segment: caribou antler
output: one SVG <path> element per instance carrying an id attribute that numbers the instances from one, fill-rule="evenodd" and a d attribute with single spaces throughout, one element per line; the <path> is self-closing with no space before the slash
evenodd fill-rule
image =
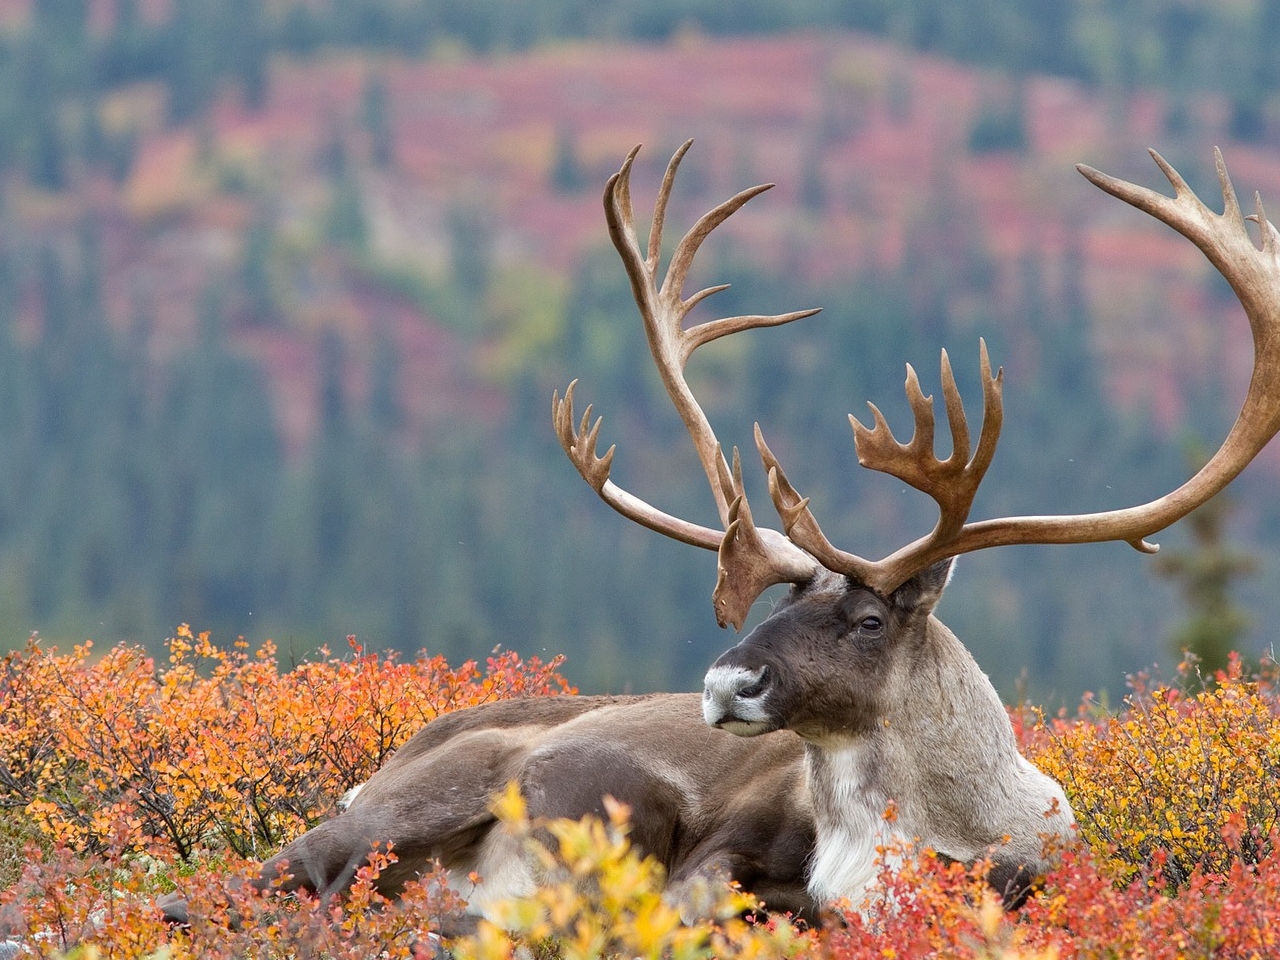
<path id="1" fill-rule="evenodd" d="M 898 559 L 900 566 L 886 568 L 889 561 L 873 562 L 834 547 L 823 534 L 807 503 L 789 482 L 776 457 L 770 452 L 757 425 L 756 443 L 769 478 L 770 492 L 788 537 L 828 567 L 887 593 L 929 563 L 918 563 L 915 555 L 940 553 L 936 560 L 951 555 L 946 551 L 963 529 L 977 491 L 994 455 L 1002 422 L 1002 370 L 993 377 L 985 341 L 980 340 L 980 358 L 984 396 L 984 416 L 977 451 L 970 457 L 970 430 L 946 350 L 942 352 L 941 370 L 945 406 L 952 439 L 953 453 L 943 461 L 934 454 L 935 423 L 932 396 L 923 396 L 915 370 L 908 364 L 905 390 L 915 418 L 914 434 L 908 444 L 897 441 L 880 410 L 870 402 L 875 427 L 869 428 L 850 415 L 859 460 L 862 466 L 892 475 L 933 497 L 939 506 L 939 520 L 929 536 L 913 545 L 915 551 Z"/>
<path id="2" fill-rule="evenodd" d="M 613 447 L 602 457 L 595 452 L 601 422 L 590 423 L 590 409 L 575 428 L 571 384 L 563 400 L 553 397 L 553 414 L 560 441 L 579 471 L 604 500 L 625 516 L 683 542 L 719 551 L 720 572 L 714 597 L 718 621 L 739 626 L 759 593 L 774 583 L 807 581 L 823 566 L 887 595 L 919 571 L 943 559 L 994 546 L 1124 541 L 1147 553 L 1158 549 L 1145 539 L 1188 514 L 1226 486 L 1280 430 L 1280 235 L 1268 220 L 1258 197 L 1255 214 L 1243 217 L 1220 152 L 1214 151 L 1225 211 L 1215 215 L 1196 196 L 1180 175 L 1153 150 L 1151 154 L 1174 188 L 1174 197 L 1107 176 L 1081 164 L 1079 171 L 1095 185 L 1159 219 L 1195 243 L 1233 287 L 1249 319 L 1255 346 L 1255 368 L 1240 414 L 1220 449 L 1196 475 L 1167 495 L 1140 506 L 1082 515 L 1028 516 L 968 522 L 974 497 L 995 453 L 1002 422 L 1002 372 L 992 373 L 985 342 L 980 343 L 984 417 L 976 450 L 971 453 L 971 433 L 946 352 L 942 354 L 942 392 L 953 444 L 951 456 L 940 460 L 934 452 L 935 418 L 932 397 L 924 396 L 913 368 L 907 367 L 906 394 L 914 416 L 914 434 L 906 444 L 896 439 L 879 409 L 871 404 L 872 427 L 850 417 L 861 465 L 897 477 L 935 499 L 940 517 L 930 533 L 877 562 L 840 550 L 827 540 L 804 498 L 795 490 L 756 426 L 756 441 L 784 533 L 755 526 L 745 495 L 736 449 L 732 471 L 684 378 L 684 366 L 696 348 L 719 337 L 750 328 L 782 324 L 817 312 L 810 310 L 775 316 L 742 316 L 709 321 L 686 329 L 682 322 L 692 307 L 724 286 L 709 287 L 685 299 L 681 291 L 695 253 L 712 230 L 769 185 L 743 191 L 702 217 L 680 242 L 660 287 L 657 270 L 665 209 L 678 164 L 690 144 L 683 145 L 670 162 L 658 196 L 646 254 L 641 253 L 635 234 L 628 183 L 635 149 L 606 187 L 605 204 L 611 237 L 623 260 L 662 381 L 692 438 L 715 498 L 724 531 L 696 525 L 661 512 L 609 481 Z M 1245 220 L 1254 220 L 1262 230 L 1261 249 L 1249 237 Z"/>
<path id="3" fill-rule="evenodd" d="M 758 436 L 761 457 L 770 476 L 770 490 L 790 538 L 830 569 L 847 574 L 886 595 L 915 573 L 944 558 L 991 547 L 1014 544 L 1053 544 L 1123 541 L 1147 553 L 1158 548 L 1144 539 L 1176 522 L 1224 488 L 1263 448 L 1280 429 L 1280 235 L 1267 219 L 1259 196 L 1254 215 L 1243 217 L 1220 151 L 1214 151 L 1225 211 L 1216 215 L 1203 204 L 1177 172 L 1155 150 L 1150 153 L 1175 190 L 1173 198 L 1079 165 L 1078 170 L 1094 184 L 1162 221 L 1195 243 L 1229 282 L 1246 311 L 1255 344 L 1254 372 L 1240 414 L 1220 449 L 1198 473 L 1173 492 L 1140 506 L 1082 515 L 1026 516 L 965 523 L 975 493 L 994 452 L 1001 421 L 1001 376 L 992 377 L 984 343 L 982 350 L 984 420 L 978 452 L 968 460 L 968 426 L 945 352 L 942 375 L 946 407 L 956 450 L 950 458 L 942 462 L 933 457 L 933 399 L 923 397 L 913 371 L 908 368 L 907 396 L 915 415 L 916 431 L 910 444 L 897 443 L 878 409 L 871 405 L 876 426 L 870 430 L 851 417 L 861 464 L 893 475 L 928 493 L 939 504 L 940 518 L 933 532 L 875 563 L 837 549 L 824 538 L 805 501 L 792 487 L 772 453 Z M 1260 250 L 1247 233 L 1246 219 L 1258 222 L 1262 234 Z"/>
<path id="4" fill-rule="evenodd" d="M 752 198 L 771 188 L 771 183 L 744 190 L 701 217 L 679 242 L 660 286 L 657 278 L 665 211 L 679 163 L 693 142 L 689 140 L 671 157 L 657 197 L 646 250 L 642 254 L 636 235 L 630 192 L 630 172 L 639 147 L 634 148 L 605 188 L 604 203 L 610 235 L 627 271 L 653 357 L 668 394 L 689 433 L 709 483 L 724 529 L 715 531 L 666 514 L 615 485 L 609 478 L 614 447 L 600 457 L 595 454 L 601 421 L 590 424 L 590 407 L 575 429 L 572 383 L 563 398 L 553 395 L 553 419 L 560 442 L 579 472 L 607 503 L 624 516 L 682 542 L 719 551 L 720 572 L 714 596 L 717 620 L 740 627 L 758 594 L 772 584 L 809 579 L 819 570 L 816 561 L 776 531 L 755 528 L 745 497 L 737 455 L 731 472 L 707 419 L 684 378 L 684 366 L 698 347 L 724 336 L 748 329 L 784 324 L 819 312 L 813 309 L 772 316 L 733 316 L 684 327 L 684 319 L 697 304 L 727 285 L 707 287 L 685 298 L 682 290 L 697 251 L 712 231 Z"/>

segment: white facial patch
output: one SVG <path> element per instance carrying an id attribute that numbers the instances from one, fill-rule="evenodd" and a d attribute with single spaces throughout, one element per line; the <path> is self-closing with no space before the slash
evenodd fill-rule
<path id="1" fill-rule="evenodd" d="M 768 723 L 769 718 L 765 708 L 768 700 L 768 693 L 752 696 L 742 696 L 742 692 L 757 686 L 764 675 L 765 667 L 753 671 L 740 667 L 711 667 L 704 679 L 704 694 L 702 704 L 704 720 L 708 725 L 719 727 L 739 735 L 748 734 Z"/>

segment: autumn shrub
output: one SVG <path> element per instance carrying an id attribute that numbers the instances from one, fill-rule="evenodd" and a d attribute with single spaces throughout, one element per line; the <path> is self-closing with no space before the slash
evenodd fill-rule
<path id="1" fill-rule="evenodd" d="M 461 905 L 438 871 L 409 884 L 394 903 L 374 889 L 380 871 L 395 859 L 391 851 L 372 851 L 369 863 L 357 871 L 349 892 L 341 900 L 260 892 L 244 882 L 256 869 L 250 861 L 222 862 L 217 869 L 196 869 L 182 877 L 183 893 L 201 906 L 185 929 L 170 930 L 156 910 L 155 857 L 123 852 L 128 839 L 119 835 L 102 856 L 85 857 L 64 846 L 26 865 L 18 882 L 0 896 L 0 924 L 11 941 L 22 944 L 28 957 L 59 958 L 211 960 L 253 957 L 324 958 L 328 960 L 365 960 L 372 957 L 430 957 L 434 952 L 429 938 L 443 916 L 456 912 Z"/>
<path id="2" fill-rule="evenodd" d="M 547 951 L 563 960 L 588 960 L 592 957 L 643 957 L 647 959 L 696 960 L 732 956 L 791 957 L 805 955 L 813 941 L 784 922 L 770 922 L 750 916 L 759 905 L 749 896 L 726 885 L 708 884 L 703 920 L 681 923 L 680 910 L 663 898 L 664 876 L 662 865 L 632 847 L 628 838 L 628 812 L 624 805 L 608 802 L 608 819 L 533 821 L 528 818 L 523 797 L 511 786 L 494 807 L 501 825 L 524 845 L 539 875 L 538 889 L 530 897 L 498 905 L 492 922 L 482 919 L 475 935 L 451 942 L 451 952 L 461 960 L 507 960 L 548 944 Z"/>
<path id="3" fill-rule="evenodd" d="M 660 863 L 639 853 L 629 842 L 629 811 L 622 804 L 606 801 L 607 821 L 589 817 L 581 821 L 530 821 L 521 793 L 512 785 L 494 806 L 500 822 L 528 852 L 538 875 L 538 889 L 530 896 L 498 905 L 493 922 L 482 920 L 475 935 L 452 941 L 449 951 L 460 960 L 507 960 L 539 950 L 566 960 L 612 957 L 683 960 L 709 960 L 713 957 L 759 957 L 786 958 L 806 955 L 818 945 L 813 936 L 797 930 L 783 918 L 770 919 L 754 915 L 759 905 L 750 896 L 727 885 L 708 885 L 702 918 L 683 923 L 678 909 L 663 898 L 665 875 Z"/>
<path id="4" fill-rule="evenodd" d="M 981 879 L 981 863 L 969 869 L 928 856 L 908 861 L 904 870 L 883 872 L 880 882 L 885 893 L 866 915 L 853 915 L 823 930 L 820 941 L 829 960 L 875 960 L 917 958 L 944 960 L 1240 960 L 1269 960 L 1280 955 L 1280 862 L 1270 857 L 1253 866 L 1236 859 L 1225 875 L 1210 874 L 1197 866 L 1179 887 L 1172 887 L 1162 876 L 1158 862 L 1140 870 L 1127 882 L 1116 882 L 1108 865 L 1086 846 L 1064 852 L 1038 892 L 1017 913 L 1006 913 Z"/>
<path id="5" fill-rule="evenodd" d="M 394 904 L 377 895 L 375 880 L 397 851 L 374 849 L 349 894 L 337 899 L 261 894 L 245 883 L 261 858 L 332 810 L 336 796 L 369 775 L 391 751 L 439 713 L 499 698 L 572 692 L 557 667 L 507 654 L 455 668 L 425 655 L 409 663 L 352 648 L 282 671 L 270 646 L 220 648 L 184 627 L 169 643 L 169 660 L 158 665 L 137 650 L 120 646 L 97 656 L 87 644 L 64 654 L 34 644 L 6 658 L 0 671 L 0 827 L 9 860 L 0 895 L 0 937 L 10 937 L 32 956 L 65 959 L 153 957 L 407 958 L 430 955 L 429 932 L 460 906 L 439 871 L 427 874 Z M 1276 688 L 1270 674 L 1251 675 L 1234 659 L 1228 669 L 1202 683 L 1191 671 L 1163 686 L 1138 677 L 1120 711 L 1111 714 L 1089 699 L 1076 715 L 1045 719 L 1028 710 L 1011 714 L 1026 754 L 1063 783 L 1079 819 L 1081 844 L 1065 851 L 1022 910 L 1007 914 L 982 879 L 986 865 L 950 863 L 927 852 L 883 850 L 879 894 L 861 911 L 838 909 L 812 930 L 760 914 L 744 892 L 709 885 L 702 900 L 706 919 L 686 924 L 663 898 L 664 870 L 630 846 L 625 808 L 610 804 L 605 821 L 531 823 L 517 791 L 497 799 L 495 810 L 538 867 L 540 884 L 529 898 L 498 905 L 473 935 L 450 944 L 458 958 L 663 957 L 1004 960 L 1280 958 L 1280 857 L 1275 856 L 1280 750 Z M 175 888 L 201 908 L 186 931 L 165 929 L 155 905 L 157 895 Z"/>
<path id="6" fill-rule="evenodd" d="M 421 657 L 411 662 L 364 652 L 352 639 L 349 657 L 327 655 L 282 672 L 269 642 L 252 652 L 242 640 L 225 649 L 183 626 L 168 643 L 168 663 L 159 667 L 140 649 L 120 645 L 95 658 L 89 643 L 64 654 L 33 643 L 3 659 L 0 676 L 0 807 L 22 812 L 50 840 L 88 853 L 101 852 L 123 823 L 134 846 L 160 841 L 182 860 L 208 850 L 225 850 L 242 857 L 261 857 L 334 811 L 336 798 L 371 775 L 394 749 L 440 713 L 504 698 L 574 692 L 558 671 L 560 661 L 523 660 L 510 651 L 492 656 L 483 672 L 473 660 L 451 669 L 442 657 Z"/>
<path id="7" fill-rule="evenodd" d="M 323 898 L 302 893 L 280 896 L 271 891 L 260 893 L 245 884 L 228 885 L 226 873 L 205 871 L 184 881 L 183 894 L 203 907 L 189 928 L 165 937 L 172 960 L 259 957 L 319 958 L 327 960 L 366 960 L 373 957 L 434 957 L 433 937 L 443 918 L 461 911 L 463 904 L 447 884 L 444 871 L 434 870 L 407 884 L 394 902 L 378 893 L 375 885 L 381 871 L 395 861 L 393 850 L 372 851 L 368 863 L 356 871 L 352 885 L 341 899 Z M 240 869 L 242 874 L 254 871 L 252 863 Z"/>
<path id="8" fill-rule="evenodd" d="M 984 877 L 991 863 L 960 864 L 921 850 L 881 849 L 877 894 L 858 911 L 837 907 L 817 929 L 794 926 L 785 918 L 754 916 L 755 903 L 741 892 L 725 887 L 707 903 L 706 919 L 681 925 L 674 909 L 661 899 L 662 868 L 627 845 L 625 808 L 611 806 L 609 821 L 557 822 L 540 826 L 527 821 L 519 794 L 509 791 L 496 808 L 503 823 L 525 842 L 542 873 L 540 887 L 529 897 L 499 906 L 492 924 L 482 920 L 476 935 L 452 942 L 450 951 L 461 960 L 507 960 L 541 954 L 573 960 L 598 957 L 747 958 L 823 957 L 827 960 L 1120 960 L 1127 957 L 1148 960 L 1270 960 L 1280 953 L 1280 860 L 1271 857 L 1251 865 L 1237 858 L 1226 874 L 1212 874 L 1197 866 L 1178 888 L 1163 878 L 1159 860 L 1118 883 L 1105 862 L 1086 846 L 1063 851 L 1033 898 L 1017 913 L 1007 913 Z"/>
<path id="9" fill-rule="evenodd" d="M 1229 960 L 1260 960 L 1280 956 L 1280 863 L 1273 856 L 1251 866 L 1236 858 L 1225 874 L 1212 873 L 1197 865 L 1179 886 L 1172 886 L 1162 872 L 1161 857 L 1137 871 L 1129 882 L 1116 883 L 1111 866 L 1087 847 L 1068 854 L 1047 879 L 1043 893 L 1030 901 L 1019 915 L 1004 922 L 1030 932 L 1026 942 L 1055 949 L 1062 960 L 1102 958 L 1143 958 L 1147 960 Z"/>
<path id="10" fill-rule="evenodd" d="M 1004 960 L 1048 960 L 1059 957 L 1055 945 L 1043 943 L 1039 928 L 1009 921 L 997 894 L 984 882 L 987 861 L 966 865 L 936 857 L 931 851 L 882 850 L 877 894 L 859 912 L 843 911 L 824 927 L 820 940 L 825 954 L 833 960 L 891 960 L 895 958 L 941 957 L 963 960 L 998 957 Z"/>
<path id="11" fill-rule="evenodd" d="M 0 932 L 23 945 L 27 955 L 48 958 L 61 957 L 72 948 L 84 943 L 97 944 L 105 955 L 117 958 L 146 957 L 167 939 L 167 932 L 153 905 L 154 887 L 146 857 L 124 857 L 121 849 L 123 827 L 112 840 L 107 840 L 103 855 L 89 857 L 62 844 L 49 849 L 32 847 L 16 881 L 0 895 Z"/>
<path id="12" fill-rule="evenodd" d="M 1155 685 L 1138 676 L 1122 711 L 1111 715 L 1087 700 L 1076 719 L 1059 718 L 1035 731 L 1026 744 L 1032 760 L 1064 785 L 1079 822 L 1080 835 L 1119 880 L 1128 880 L 1156 864 L 1166 882 L 1183 884 L 1197 868 L 1208 875 L 1227 875 L 1237 861 L 1256 865 L 1272 847 L 1271 835 L 1280 824 L 1280 702 L 1269 678 L 1248 675 L 1235 656 L 1207 685 L 1185 666 L 1178 683 Z"/>

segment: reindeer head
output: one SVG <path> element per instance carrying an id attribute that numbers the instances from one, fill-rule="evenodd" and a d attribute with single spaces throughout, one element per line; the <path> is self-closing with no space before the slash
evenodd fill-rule
<path id="1" fill-rule="evenodd" d="M 929 630 L 930 615 L 948 581 L 952 560 L 944 560 L 916 575 L 886 597 L 842 575 L 824 571 L 806 583 L 794 585 L 769 618 L 714 662 L 704 680 L 703 716 L 708 724 L 745 737 L 787 728 L 812 741 L 847 739 L 872 732 L 892 711 L 892 701 L 921 661 L 934 657 Z"/>
<path id="2" fill-rule="evenodd" d="M 590 423 L 590 410 L 575 424 L 572 383 L 563 398 L 553 397 L 553 418 L 561 444 L 581 474 L 605 501 L 627 517 L 668 536 L 718 553 L 719 574 L 713 597 L 717 621 L 740 629 L 752 604 L 771 584 L 790 583 L 793 588 L 768 619 L 713 664 L 705 683 L 704 714 L 707 723 L 746 737 L 786 727 L 813 741 L 858 734 L 887 719 L 893 701 L 918 672 L 945 669 L 937 660 L 968 655 L 931 613 L 949 577 L 952 557 L 999 545 L 1123 541 L 1147 553 L 1157 548 L 1143 539 L 1174 523 L 1225 487 L 1280 429 L 1280 247 L 1258 199 L 1255 215 L 1243 217 L 1220 153 L 1216 157 L 1225 210 L 1214 215 L 1157 153 L 1151 154 L 1174 188 L 1173 198 L 1079 166 L 1089 181 L 1169 225 L 1195 243 L 1229 282 L 1245 308 L 1255 341 L 1255 371 L 1239 417 L 1220 449 L 1198 473 L 1177 489 L 1144 505 L 1078 516 L 1030 516 L 968 521 L 974 496 L 994 455 L 1003 417 L 1001 371 L 992 372 L 985 343 L 979 343 L 984 417 L 975 450 L 947 353 L 942 352 L 941 383 L 953 450 L 945 460 L 934 454 L 934 399 L 923 394 L 915 370 L 907 366 L 906 395 L 914 416 L 914 436 L 900 443 L 874 404 L 870 428 L 850 416 L 859 461 L 865 467 L 892 475 L 931 496 L 940 508 L 933 531 L 876 562 L 836 548 L 824 536 L 806 500 L 793 487 L 757 427 L 755 438 L 782 531 L 756 526 L 744 491 L 737 449 L 730 467 L 684 376 L 684 367 L 697 347 L 732 332 L 790 322 L 818 311 L 725 318 L 684 326 L 692 307 L 724 287 L 711 287 L 684 298 L 682 287 L 698 248 L 714 228 L 769 185 L 744 190 L 702 217 L 680 242 L 659 285 L 658 266 L 665 209 L 678 166 L 691 141 L 673 156 L 659 191 L 645 253 L 636 241 L 629 182 L 635 149 L 606 187 L 604 201 L 611 237 L 622 258 L 661 378 L 695 445 L 721 519 L 721 529 L 703 527 L 663 513 L 609 480 L 614 448 L 596 456 L 601 420 Z M 1261 250 L 1248 235 L 1245 219 L 1257 221 L 1262 235 Z"/>

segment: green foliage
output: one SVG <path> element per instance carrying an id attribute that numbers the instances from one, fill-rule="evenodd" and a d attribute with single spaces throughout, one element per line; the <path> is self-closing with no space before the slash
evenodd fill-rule
<path id="1" fill-rule="evenodd" d="M 1185 621 L 1176 628 L 1171 641 L 1175 652 L 1188 654 L 1210 675 L 1227 668 L 1231 652 L 1239 649 L 1241 639 L 1250 625 L 1250 615 L 1233 599 L 1232 592 L 1237 583 L 1257 570 L 1257 558 L 1234 547 L 1226 538 L 1226 525 L 1235 506 L 1233 499 L 1224 491 L 1194 511 L 1187 519 L 1191 542 L 1189 546 L 1171 550 L 1156 558 L 1156 570 L 1163 576 L 1178 583 L 1188 613 Z"/>
<path id="2" fill-rule="evenodd" d="M 590 186 L 578 160 L 576 139 L 571 130 L 563 129 L 557 131 L 551 177 L 553 185 L 557 191 L 565 193 L 577 193 Z"/>
<path id="3" fill-rule="evenodd" d="M 384 169 L 392 165 L 394 157 L 394 140 L 387 88 L 384 79 L 374 75 L 366 84 L 362 99 L 361 112 L 361 122 L 369 139 L 371 159 L 377 167 Z"/>
<path id="4" fill-rule="evenodd" d="M 449 212 L 447 225 L 448 229 L 450 256 L 450 274 L 452 282 L 463 295 L 473 302 L 481 298 L 489 288 L 493 267 L 493 215 L 485 200 L 478 198 L 467 198 L 455 204 Z"/>
<path id="5" fill-rule="evenodd" d="M 1026 134 L 1023 110 L 1019 104 L 1016 109 L 1004 110 L 989 108 L 980 113 L 969 137 L 969 150 L 977 154 L 1006 151 L 1020 152 L 1026 148 Z"/>
<path id="6" fill-rule="evenodd" d="M 1076 77 L 1112 91 L 1160 85 L 1180 94 L 1211 90 L 1229 97 L 1233 131 L 1255 143 L 1274 137 L 1274 97 L 1280 89 L 1280 68 L 1268 53 L 1280 44 L 1280 13 L 1269 3 L 1222 3 L 1190 7 L 1175 0 L 1144 0 L 1136 5 L 1118 0 L 971 0 L 965 3 L 936 0 L 908 4 L 879 0 L 834 5 L 827 0 L 751 1 L 728 8 L 708 0 L 616 1 L 562 0 L 513 6 L 501 0 L 451 0 L 447 2 L 359 0 L 330 4 L 175 1 L 168 18 L 156 21 L 139 14 L 136 0 L 121 3 L 109 30 L 87 30 L 89 4 L 70 2 L 39 3 L 29 28 L 0 37 L 0 116 L 6 128 L 0 167 L 19 160 L 31 182 L 60 189 L 86 165 L 121 170 L 132 150 L 128 137 L 112 137 L 109 152 L 92 127 L 102 96 L 136 81 L 158 81 L 167 92 L 169 118 L 178 123 L 198 116 L 226 89 L 235 88 L 250 107 L 263 101 L 273 54 L 309 55 L 326 46 L 417 54 L 458 44 L 483 52 L 526 48 L 557 38 L 662 40 L 693 26 L 713 34 L 759 33 L 796 28 L 850 28 L 874 32 L 899 43 L 1017 72 L 1047 72 Z M 389 164 L 394 149 L 382 82 L 375 78 L 366 87 L 360 118 L 378 166 Z M 1019 133 L 1015 116 L 997 110 L 972 134 L 979 148 L 1018 146 Z M 578 189 L 577 177 L 562 146 L 557 176 L 564 189 Z"/>
<path id="7" fill-rule="evenodd" d="M 271 297 L 258 265 L 204 298 L 201 340 L 161 365 L 102 325 L 96 310 L 95 242 L 89 232 L 75 258 L 46 249 L 37 274 L 49 312 L 45 336 L 33 342 L 0 341 L 0 389 L 10 415 L 0 426 L 7 457 L 0 461 L 0 606 L 12 644 L 36 628 L 47 636 L 146 636 L 169 611 L 186 610 L 225 635 L 275 633 L 291 645 L 356 632 L 369 643 L 409 651 L 424 643 L 458 656 L 512 642 L 529 651 L 565 649 L 592 690 L 636 690 L 693 685 L 724 640 L 712 631 L 708 603 L 713 558 L 631 527 L 591 497 L 553 440 L 545 411 L 550 392 L 581 376 L 580 396 L 605 416 L 603 440 L 621 443 L 615 467 L 619 482 L 676 514 L 714 523 L 705 481 L 655 376 L 624 274 L 611 250 L 586 257 L 567 286 L 539 272 L 507 267 L 485 282 L 470 318 L 459 316 L 459 335 L 474 337 L 478 373 L 507 399 L 503 417 L 458 419 L 415 451 L 404 443 L 395 358 L 385 347 L 360 357 L 336 332 L 325 335 L 318 387 L 322 427 L 314 447 L 289 460 L 266 410 L 274 403 L 258 366 L 231 348 L 226 329 L 239 305 Z M 876 398 L 891 419 L 901 418 L 901 362 L 914 361 L 930 390 L 940 344 L 951 347 L 962 389 L 972 398 L 975 367 L 970 336 L 954 336 L 948 289 L 982 295 L 990 277 L 970 239 L 940 245 L 922 233 L 901 273 L 860 277 L 807 293 L 728 254 L 714 276 L 732 283 L 713 306 L 728 315 L 824 304 L 824 313 L 792 331 L 765 330 L 708 349 L 689 370 L 722 439 L 742 445 L 756 419 L 788 461 L 837 542 L 866 543 L 884 529 L 924 532 L 932 522 L 927 499 L 892 496 L 892 485 L 857 470 L 843 413 Z M 946 618 L 1008 689 L 1023 662 L 990 652 L 994 637 L 1033 635 L 1036 681 L 1069 690 L 1124 671 L 1122 636 L 1158 601 L 1144 597 L 1138 565 L 1085 565 L 1063 551 L 972 562 L 992 590 L 955 590 Z M 1043 351 L 1035 381 L 1009 380 L 1018 404 L 984 494 L 990 512 L 1033 512 L 1110 485 L 1127 496 L 1125 463 L 1140 457 L 1145 478 L 1162 469 L 1162 461 L 1104 406 L 1076 313 L 1036 317 L 1028 339 Z M 446 297 L 452 286 L 359 254 L 349 262 L 370 281 Z M 1099 452 L 1094 470 L 1065 477 L 1060 464 L 1086 449 Z M 375 385 L 360 397 L 346 387 L 353 367 Z M 998 608 L 1004 582 L 1017 583 L 1018 607 Z M 1063 421 L 1059 405 L 1070 390 L 1078 415 Z M 992 341 L 997 363 L 1015 348 Z M 1077 584 L 1066 602 L 1055 581 Z M 274 249 L 260 225 L 258 249 Z"/>
<path id="8" fill-rule="evenodd" d="M 960 57 L 1061 71 L 1115 84 L 1160 77 L 1161 49 L 1207 68 L 1171 78 L 1185 90 L 1227 81 L 1210 68 L 1245 27 L 1253 44 L 1280 32 L 1280 17 L 1249 5 L 1190 12 L 1151 0 L 1126 24 L 1116 3 L 809 3 L 722 5 L 698 0 L 538 3 L 351 0 L 345 4 L 175 3 L 170 18 L 153 21 L 127 0 L 109 27 L 86 29 L 84 3 L 40 3 L 31 25 L 0 37 L 0 168 L 40 188 L 41 203 L 79 203 L 88 177 L 126 178 L 139 133 L 111 98 L 141 80 L 164 89 L 168 119 L 200 130 L 215 233 L 245 216 L 232 259 L 199 280 L 201 339 L 185 347 L 153 334 L 154 317 L 135 316 L 132 330 L 118 328 L 121 294 L 104 264 L 127 253 L 110 218 L 85 212 L 85 227 L 33 226 L 11 210 L 0 261 L 0 643 L 19 644 L 32 630 L 72 639 L 153 636 L 182 614 L 229 634 L 274 632 L 304 646 L 354 630 L 378 646 L 470 653 L 515 640 L 525 649 L 566 649 L 592 689 L 692 686 L 723 641 L 708 614 L 713 558 L 629 527 L 593 499 L 561 455 L 547 424 L 546 399 L 576 376 L 618 447 L 617 479 L 665 510 L 714 523 L 703 477 L 654 374 L 623 272 L 610 249 L 591 251 L 563 275 L 513 261 L 493 226 L 496 197 L 465 191 L 444 214 L 447 252 L 437 263 L 389 257 L 370 239 L 378 177 L 394 174 L 394 62 L 377 51 L 510 50 L 560 36 L 664 38 L 689 25 L 720 34 L 800 26 L 854 27 Z M 1076 298 L 1042 306 L 1041 275 L 1064 265 L 1027 261 L 1021 296 L 1029 316 L 1008 318 L 969 210 L 944 184 L 909 231 L 903 268 L 806 288 L 786 269 L 764 268 L 718 240 L 700 258 L 717 280 L 733 282 L 710 306 L 731 315 L 823 304 L 827 311 L 795 332 L 762 331 L 702 350 L 689 371 L 725 444 L 748 448 L 757 418 L 838 541 L 886 549 L 884 531 L 926 532 L 933 507 L 857 471 L 844 415 L 874 397 L 891 419 L 901 418 L 901 367 L 908 360 L 935 389 L 938 347 L 947 345 L 971 403 L 976 332 L 988 335 L 996 362 L 1007 362 L 1011 417 L 977 509 L 986 514 L 1093 508 L 1100 489 L 1120 502 L 1179 469 L 1144 436 L 1144 422 L 1121 419 L 1103 403 L 1076 258 L 1064 263 Z M 1139 564 L 1083 548 L 966 559 L 959 578 L 984 584 L 952 591 L 943 614 L 1010 690 L 1029 648 L 1036 683 L 1069 692 L 1132 667 L 1135 629 L 1161 617 Z M 350 116 L 333 115 L 324 181 L 295 194 L 274 169 L 217 142 L 209 105 L 229 91 L 248 107 L 264 92 L 269 58 L 336 47 L 376 52 Z M 459 398 L 416 436 L 401 404 L 408 385 L 390 333 L 372 347 L 349 339 L 343 303 L 298 322 L 299 289 L 323 301 L 330 287 L 359 288 L 388 330 L 414 308 L 451 339 L 475 397 Z M 326 427 L 313 447 L 285 450 L 286 405 L 243 343 L 280 334 L 317 343 L 330 334 L 328 367 L 315 378 Z M 820 137 L 865 124 L 870 74 L 856 62 L 825 67 Z M 1241 126 L 1265 125 L 1276 69 L 1258 57 L 1228 78 Z M 595 176 L 586 142 L 565 128 L 552 145 L 553 176 L 567 194 Z M 1021 98 L 1013 95 L 974 130 L 976 148 L 1015 148 L 1024 133 Z M 796 176 L 815 216 L 837 195 L 817 161 Z M 889 78 L 889 110 L 907 117 L 914 95 L 905 74 Z M 300 225 L 293 200 L 304 193 L 321 198 Z M 763 482 L 745 459 L 754 503 L 767 504 Z M 708 175 L 692 157 L 681 192 Z"/>

